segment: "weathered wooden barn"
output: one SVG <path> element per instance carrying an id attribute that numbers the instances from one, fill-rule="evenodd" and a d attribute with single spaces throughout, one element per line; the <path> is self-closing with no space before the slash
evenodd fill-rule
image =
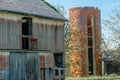
<path id="1" fill-rule="evenodd" d="M 120 56 L 118 55 L 115 54 L 117 53 L 106 51 L 104 52 L 103 53 L 103 59 L 102 57 L 103 64 L 102 62 L 103 66 L 103 75 L 109 74 L 107 75 L 114 74 L 120 75 Z"/>
<path id="2" fill-rule="evenodd" d="M 0 0 L 0 80 L 50 80 L 59 78 L 59 79 L 63 77 L 64 73 L 64 22 L 67 20 L 50 6 L 51 5 L 46 4 L 43 0 Z"/>

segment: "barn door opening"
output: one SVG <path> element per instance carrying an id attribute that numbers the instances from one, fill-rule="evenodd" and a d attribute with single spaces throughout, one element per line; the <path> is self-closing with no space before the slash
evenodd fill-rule
<path id="1" fill-rule="evenodd" d="M 29 40 L 29 36 L 33 35 L 32 34 L 32 18 L 23 17 L 22 20 L 22 49 L 29 49 L 29 42 L 30 44 Z"/>
<path id="2" fill-rule="evenodd" d="M 12 51 L 14 52 L 10 52 L 10 80 L 40 80 L 40 77 L 39 74 L 40 76 L 39 71 L 40 71 L 39 68 L 39 64 L 38 60 L 39 62 L 38 55 L 37 53 L 20 52 L 16 52 Z"/>

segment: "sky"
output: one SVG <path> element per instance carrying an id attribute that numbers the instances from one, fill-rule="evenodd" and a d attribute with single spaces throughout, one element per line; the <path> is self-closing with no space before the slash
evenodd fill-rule
<path id="1" fill-rule="evenodd" d="M 68 14 L 64 17 L 69 18 L 69 9 L 75 7 L 83 7 L 87 6 L 94 7 L 98 7 L 98 8 L 101 12 L 101 25 L 102 29 L 101 27 L 102 31 L 101 29 L 102 34 L 102 38 L 104 34 L 105 35 L 104 38 L 107 43 L 110 43 L 107 45 L 111 47 L 115 46 L 114 47 L 117 45 L 113 44 L 112 44 L 108 41 L 110 41 L 109 38 L 111 35 L 109 30 L 105 30 L 103 24 L 102 25 L 103 20 L 105 20 L 109 19 L 109 15 L 111 15 L 114 9 L 118 7 L 119 5 L 120 7 L 120 0 L 44 0 L 55 6 L 60 5 L 60 6 L 64 6 L 65 9 L 67 13 Z"/>
<path id="2" fill-rule="evenodd" d="M 64 6 L 64 7 L 67 12 L 66 18 L 69 18 L 69 14 L 67 13 L 69 13 L 69 9 L 75 7 L 83 7 L 87 6 L 98 7 L 99 10 L 100 8 L 101 14 L 101 19 L 104 20 L 102 19 L 107 19 L 109 14 L 111 14 L 112 10 L 120 5 L 120 0 L 45 0 L 47 1 L 53 5 L 55 6 L 58 5 Z"/>

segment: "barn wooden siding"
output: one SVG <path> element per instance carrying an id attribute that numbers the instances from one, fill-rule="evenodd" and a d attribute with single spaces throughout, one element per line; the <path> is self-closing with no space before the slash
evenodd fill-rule
<path id="1" fill-rule="evenodd" d="M 56 25 L 58 24 L 52 25 L 55 23 L 50 24 L 52 23 L 48 24 L 44 23 L 45 24 L 37 23 L 33 23 L 33 35 L 38 38 L 38 49 L 46 50 L 50 50 L 56 52 L 63 52 L 64 50 L 64 29 L 63 25 Z"/>
<path id="2" fill-rule="evenodd" d="M 36 37 L 38 40 L 38 45 L 37 49 L 40 50 L 50 50 L 54 52 L 64 52 L 64 21 L 57 20 L 51 19 L 40 18 L 32 16 L 21 15 L 19 14 L 15 14 L 4 12 L 0 12 L 0 49 L 22 49 L 21 40 L 22 32 L 21 28 L 22 30 L 22 17 L 28 17 L 32 18 L 33 22 L 33 37 Z"/>
<path id="3" fill-rule="evenodd" d="M 19 17 L 14 18 L 13 16 L 8 14 L 2 13 L 0 13 L 0 49 L 20 49 L 20 42 L 21 28 L 18 26 L 22 26 L 21 25 Z M 8 15 L 10 16 L 7 16 Z"/>
<path id="4" fill-rule="evenodd" d="M 42 78 L 44 77 L 45 80 L 49 80 L 54 78 L 55 76 L 55 72 L 56 68 L 54 68 L 55 64 L 54 62 L 54 58 L 52 53 L 48 51 L 34 51 L 18 50 L 0 50 L 0 80 L 35 80 L 33 79 L 38 80 L 43 80 Z M 44 61 L 42 58 L 44 55 Z M 61 68 L 58 68 L 58 70 L 61 70 Z M 42 71 L 43 70 L 45 71 Z"/>

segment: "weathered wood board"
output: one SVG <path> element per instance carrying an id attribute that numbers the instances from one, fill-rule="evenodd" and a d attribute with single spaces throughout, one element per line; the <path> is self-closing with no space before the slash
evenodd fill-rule
<path id="1" fill-rule="evenodd" d="M 39 71 L 40 71 L 39 68 L 38 63 L 39 65 L 38 58 L 38 54 L 36 53 L 29 53 L 21 52 L 23 53 L 19 52 L 10 52 L 10 80 L 40 80 L 39 74 L 40 76 Z"/>

